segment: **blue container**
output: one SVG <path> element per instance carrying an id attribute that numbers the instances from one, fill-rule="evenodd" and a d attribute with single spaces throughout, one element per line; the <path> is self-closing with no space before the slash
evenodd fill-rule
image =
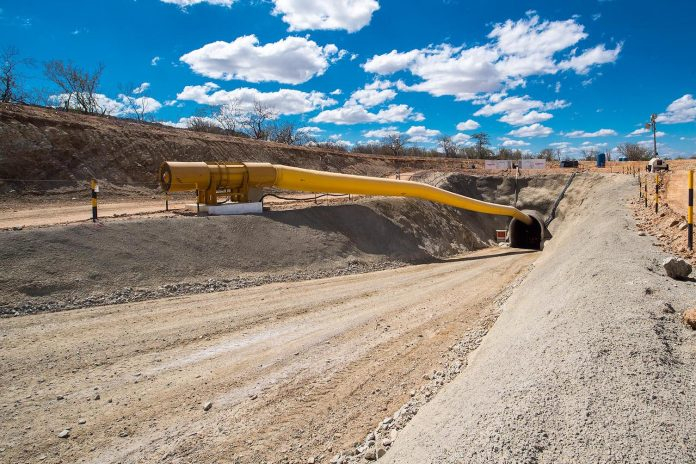
<path id="1" fill-rule="evenodd" d="M 600 167 L 601 168 L 605 167 L 606 163 L 606 155 L 605 153 L 601 153 L 596 156 L 596 167 Z"/>

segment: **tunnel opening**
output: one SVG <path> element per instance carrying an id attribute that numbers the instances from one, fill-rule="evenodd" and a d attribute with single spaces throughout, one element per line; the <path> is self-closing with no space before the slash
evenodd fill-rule
<path id="1" fill-rule="evenodd" d="M 508 229 L 508 236 L 511 247 L 536 250 L 541 250 L 543 247 L 543 243 L 547 236 L 546 229 L 543 220 L 538 212 L 526 210 L 524 212 L 531 217 L 532 223 L 528 225 L 517 219 L 512 219 Z"/>

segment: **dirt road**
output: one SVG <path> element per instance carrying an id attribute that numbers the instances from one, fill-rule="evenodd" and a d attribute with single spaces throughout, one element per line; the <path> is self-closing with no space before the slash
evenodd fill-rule
<path id="1" fill-rule="evenodd" d="M 317 462 L 327 462 L 331 455 L 350 447 L 409 399 L 409 391 L 424 383 L 423 375 L 438 367 L 452 345 L 468 332 L 491 324 L 495 298 L 536 259 L 538 253 L 489 248 L 446 263 L 428 264 L 372 273 L 296 283 L 277 284 L 232 291 L 0 320 L 1 409 L 0 462 L 303 462 L 321 455 Z M 58 438 L 59 432 L 69 429 L 69 438 Z M 210 400 L 213 408 L 206 412 L 202 406 Z"/>

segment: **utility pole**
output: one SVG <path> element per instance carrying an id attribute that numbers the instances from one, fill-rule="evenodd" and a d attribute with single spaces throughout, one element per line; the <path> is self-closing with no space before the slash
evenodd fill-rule
<path id="1" fill-rule="evenodd" d="M 645 128 L 648 129 L 652 129 L 653 134 L 654 148 L 654 157 L 658 156 L 657 152 L 656 137 L 656 123 L 657 115 L 652 113 L 651 118 L 649 123 L 646 123 Z"/>

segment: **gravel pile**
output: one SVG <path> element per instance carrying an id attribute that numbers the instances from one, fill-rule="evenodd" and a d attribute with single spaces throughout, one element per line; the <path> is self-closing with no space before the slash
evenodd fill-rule
<path id="1" fill-rule="evenodd" d="M 383 459 L 389 463 L 465 463 L 696 462 L 696 334 L 684 323 L 682 314 L 695 303 L 696 282 L 671 280 L 660 265 L 667 255 L 652 245 L 654 238 L 640 235 L 626 205 L 635 187 L 625 177 L 607 176 L 601 183 L 579 195 L 572 189 L 561 204 L 566 218 L 525 280 L 507 301 L 499 318 L 470 360 L 468 366 L 412 419 L 400 433 Z"/>

